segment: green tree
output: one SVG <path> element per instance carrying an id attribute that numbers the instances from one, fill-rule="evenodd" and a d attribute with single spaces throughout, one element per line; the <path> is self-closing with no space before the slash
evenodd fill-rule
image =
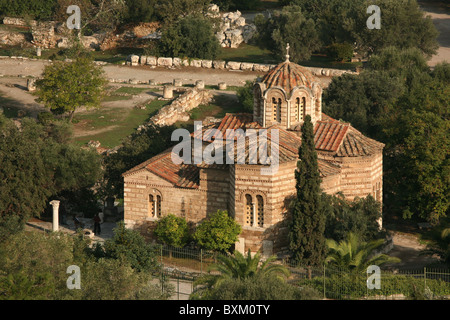
<path id="1" fill-rule="evenodd" d="M 98 256 L 112 259 L 121 260 L 129 264 L 134 270 L 141 272 L 151 272 L 157 270 L 157 263 L 155 249 L 151 244 L 147 243 L 141 234 L 137 231 L 126 228 L 124 222 L 120 221 L 114 230 L 114 235 L 112 239 L 108 239 L 105 243 L 103 249 Z"/>
<path id="2" fill-rule="evenodd" d="M 67 234 L 58 232 L 49 234 L 35 231 L 24 231 L 11 236 L 6 242 L 0 243 L 0 299 L 18 299 L 31 300 L 35 299 L 56 300 L 85 300 L 164 299 L 174 291 L 170 288 L 163 295 L 159 286 L 151 283 L 151 274 L 147 272 L 139 272 L 125 259 L 99 258 L 94 257 L 88 240 L 83 238 L 82 234 L 74 237 Z M 80 266 L 81 290 L 68 290 L 66 283 L 68 277 L 67 268 L 72 265 Z"/>
<path id="3" fill-rule="evenodd" d="M 237 90 L 236 95 L 241 106 L 244 112 L 251 113 L 253 113 L 253 107 L 254 99 L 253 90 L 254 82 L 250 81 L 246 81 L 246 83 L 243 87 L 239 87 Z"/>
<path id="4" fill-rule="evenodd" d="M 447 158 L 449 146 L 448 134 L 450 89 L 446 64 L 439 65 L 434 71 L 430 70 L 421 52 L 417 48 L 401 49 L 394 47 L 388 47 L 371 56 L 369 60 L 369 69 L 364 71 L 358 76 L 345 75 L 334 79 L 324 94 L 324 112 L 335 118 L 350 122 L 365 134 L 384 143 L 384 211 L 390 214 L 421 218 L 436 223 L 447 214 L 449 206 L 448 197 L 449 191 L 448 187 L 449 175 Z"/>
<path id="5" fill-rule="evenodd" d="M 353 55 L 353 45 L 352 45 L 348 43 L 332 43 L 331 45 L 327 47 L 327 56 L 332 59 L 336 61 L 346 62 L 350 61 Z"/>
<path id="6" fill-rule="evenodd" d="M 203 59 L 213 59 L 217 57 L 220 49 L 220 44 L 214 33 L 213 23 L 207 18 L 200 15 L 189 15 L 177 21 L 177 23 L 166 25 L 162 30 L 162 35 L 158 47 L 159 53 L 164 56 L 185 57 Z"/>
<path id="7" fill-rule="evenodd" d="M 81 29 L 79 30 L 75 29 L 73 30 L 78 36 L 82 34 L 91 34 L 98 31 L 105 32 L 110 32 L 112 31 L 123 22 L 127 14 L 127 9 L 126 0 L 56 0 L 57 3 L 54 14 L 54 20 L 61 22 L 65 22 L 69 16 L 66 11 L 70 5 L 76 5 L 80 8 L 81 14 Z"/>
<path id="8" fill-rule="evenodd" d="M 22 18 L 27 17 L 34 19 L 41 20 L 48 20 L 52 18 L 55 6 L 57 1 L 55 0 L 18 0 L 16 1 L 0 0 L 0 16 L 7 16 L 18 17 Z"/>
<path id="9" fill-rule="evenodd" d="M 355 44 L 354 49 L 362 55 L 370 55 L 390 46 L 394 46 L 401 49 L 412 48 L 417 48 L 428 57 L 435 53 L 438 47 L 437 38 L 438 33 L 431 19 L 421 9 L 416 0 L 379 0 L 369 3 L 364 0 L 288 0 L 282 1 L 282 5 L 298 5 L 308 18 L 313 19 L 318 27 L 324 47 L 334 43 L 348 43 Z M 376 5 L 380 7 L 381 13 L 381 29 L 370 29 L 366 26 L 366 22 L 370 15 L 366 11 L 369 5 Z"/>
<path id="10" fill-rule="evenodd" d="M 228 215 L 227 211 L 219 210 L 205 220 L 202 221 L 197 227 L 193 237 L 196 242 L 203 248 L 207 250 L 215 250 L 225 252 L 229 250 L 236 243 L 238 236 L 241 232 L 241 226 L 232 218 Z"/>
<path id="11" fill-rule="evenodd" d="M 155 11 L 155 7 L 158 0 L 126 0 L 127 12 L 125 15 L 125 20 L 131 22 L 149 22 L 153 21 L 157 18 L 157 14 Z"/>
<path id="12" fill-rule="evenodd" d="M 195 293 L 191 294 L 190 299 L 193 300 L 199 299 L 212 300 L 273 300 L 318 300 L 322 298 L 321 294 L 316 290 L 310 287 L 299 287 L 273 277 L 261 276 L 256 276 L 249 278 L 227 279 L 219 286 L 213 289 L 206 294 L 200 296 Z"/>
<path id="13" fill-rule="evenodd" d="M 246 257 L 236 250 L 233 255 L 219 255 L 217 258 L 218 262 L 210 266 L 209 271 L 218 271 L 220 274 L 213 274 L 209 273 L 196 280 L 194 284 L 201 286 L 196 289 L 194 296 L 207 296 L 211 290 L 218 288 L 226 281 L 232 279 L 245 279 L 249 278 L 254 279 L 263 277 L 268 278 L 273 278 L 284 281 L 290 274 L 289 270 L 284 266 L 272 263 L 272 262 L 276 260 L 276 256 L 273 256 L 263 261 L 259 252 L 252 257 L 250 250 L 249 250 Z"/>
<path id="14" fill-rule="evenodd" d="M 96 66 L 92 60 L 87 57 L 82 56 L 71 62 L 56 62 L 44 68 L 43 78 L 36 82 L 38 101 L 42 102 L 47 107 L 55 114 L 69 113 L 69 122 L 71 122 L 76 109 L 83 106 L 88 107 L 100 107 L 100 103 L 104 92 L 104 87 L 107 82 L 103 75 L 103 71 L 100 66 Z"/>
<path id="15" fill-rule="evenodd" d="M 321 198 L 321 191 L 320 186 L 321 180 L 318 169 L 317 154 L 315 149 L 313 127 L 310 116 L 307 115 L 302 126 L 302 143 L 299 149 L 299 159 L 297 163 L 297 169 L 295 172 L 297 195 L 292 208 L 292 220 L 289 233 L 290 245 L 290 249 L 292 253 L 292 260 L 295 262 L 300 262 L 307 265 L 317 265 L 322 264 L 326 250 L 324 234 L 326 219 L 324 211 L 324 205 Z"/>
<path id="16" fill-rule="evenodd" d="M 158 220 L 154 232 L 158 239 L 164 243 L 172 246 L 180 248 L 185 246 L 188 242 L 190 237 L 189 230 L 187 222 L 184 218 L 176 216 L 173 214 L 169 214 Z"/>
<path id="17" fill-rule="evenodd" d="M 381 266 L 388 263 L 396 263 L 400 262 L 400 259 L 394 257 L 390 257 L 384 254 L 373 254 L 375 250 L 384 244 L 384 239 L 373 240 L 368 242 L 361 242 L 356 235 L 351 232 L 349 232 L 346 239 L 338 242 L 332 239 L 327 239 L 327 246 L 329 251 L 325 261 L 328 264 L 339 268 L 343 270 L 347 270 L 357 272 L 365 272 L 368 266 L 372 265 Z"/>
<path id="18" fill-rule="evenodd" d="M 173 146 L 176 143 L 171 141 L 171 135 L 175 127 L 173 126 L 156 126 L 152 125 L 146 127 L 140 131 L 135 132 L 124 140 L 120 148 L 114 153 L 103 156 L 104 177 L 102 183 L 102 191 L 105 196 L 123 198 L 123 179 L 122 174 L 128 170 L 142 163 Z"/>
<path id="19" fill-rule="evenodd" d="M 379 6 L 381 11 L 381 29 L 371 29 L 365 27 L 360 29 L 356 34 L 356 41 L 358 42 L 360 49 L 369 53 L 375 53 L 382 49 L 390 46 L 394 46 L 401 49 L 414 48 L 418 48 L 425 56 L 430 57 L 437 52 L 439 46 L 437 40 L 438 32 L 434 25 L 430 16 L 426 16 L 424 11 L 420 7 L 416 0 L 378 0 L 371 3 Z M 359 20 L 365 23 L 369 15 L 362 11 L 363 15 Z"/>
<path id="20" fill-rule="evenodd" d="M 352 124 L 357 129 L 373 138 L 382 138 L 382 119 L 390 105 L 405 93 L 405 87 L 398 77 L 391 77 L 387 71 L 363 71 L 360 75 L 355 75 L 345 74 L 339 77 L 335 77 L 325 91 L 323 97 L 323 112 L 336 119 L 341 119 Z"/>
<path id="21" fill-rule="evenodd" d="M 309 59 L 314 51 L 320 48 L 320 43 L 318 34 L 313 20 L 305 17 L 299 6 L 288 6 L 280 10 L 275 11 L 270 18 L 264 18 L 261 14 L 255 19 L 258 35 L 257 40 L 260 45 L 270 50 L 281 60 L 285 59 L 287 42 L 291 49 L 289 52 L 290 60 L 297 63 Z"/>
<path id="22" fill-rule="evenodd" d="M 0 220 L 7 229 L 21 229 L 16 223 L 23 223 L 33 216 L 39 216 L 47 206 L 50 198 L 66 191 L 77 191 L 91 188 L 101 176 L 100 156 L 92 150 L 86 150 L 72 144 L 68 140 L 70 136 L 67 125 L 60 122 L 54 122 L 48 125 L 39 124 L 34 119 L 26 118 L 22 120 L 20 129 L 10 120 L 0 114 L 0 131 L 2 135 L 0 142 L 0 160 L 2 164 L 0 168 L 0 178 L 3 183 L 0 184 Z"/>
<path id="23" fill-rule="evenodd" d="M 359 237 L 358 238 L 364 241 L 372 240 L 376 238 L 380 235 L 379 225 L 378 221 L 381 217 L 381 204 L 370 195 L 364 198 L 356 198 L 352 201 L 347 200 L 342 193 L 335 195 L 322 194 L 323 200 L 327 204 L 327 218 L 325 232 L 325 237 L 339 241 L 344 240 L 350 231 Z"/>
<path id="24" fill-rule="evenodd" d="M 175 21 L 182 19 L 190 15 L 205 15 L 208 11 L 208 6 L 212 0 L 158 0 L 158 4 L 157 4 L 159 20 L 164 22 L 167 26 L 168 25 L 174 24 Z"/>

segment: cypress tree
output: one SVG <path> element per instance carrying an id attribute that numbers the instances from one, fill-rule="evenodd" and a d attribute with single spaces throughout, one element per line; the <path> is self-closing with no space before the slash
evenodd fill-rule
<path id="1" fill-rule="evenodd" d="M 318 265 L 322 263 L 326 252 L 326 246 L 324 233 L 325 229 L 325 220 L 324 207 L 321 200 L 321 196 L 322 192 L 320 186 L 321 180 L 318 168 L 317 154 L 315 148 L 313 126 L 310 115 L 307 115 L 302 127 L 302 143 L 299 149 L 299 160 L 297 163 L 297 169 L 295 173 L 297 195 L 292 208 L 292 221 L 289 234 L 290 246 L 293 262 L 300 263 L 304 265 Z"/>

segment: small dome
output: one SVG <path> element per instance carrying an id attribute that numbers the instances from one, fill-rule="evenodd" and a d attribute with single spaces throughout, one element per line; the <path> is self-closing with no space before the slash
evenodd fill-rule
<path id="1" fill-rule="evenodd" d="M 286 60 L 286 61 L 278 65 L 267 73 L 262 79 L 261 82 L 265 84 L 267 89 L 271 87 L 280 87 L 284 89 L 288 95 L 290 94 L 293 88 L 297 87 L 304 86 L 311 89 L 313 84 L 316 80 L 312 73 L 306 68 L 299 65 Z"/>

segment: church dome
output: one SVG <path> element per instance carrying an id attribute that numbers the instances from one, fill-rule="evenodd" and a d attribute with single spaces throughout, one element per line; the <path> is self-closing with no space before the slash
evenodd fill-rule
<path id="1" fill-rule="evenodd" d="M 265 84 L 266 89 L 273 87 L 280 87 L 284 89 L 287 94 L 290 94 L 293 88 L 298 87 L 304 86 L 311 89 L 314 82 L 316 82 L 315 78 L 311 72 L 306 68 L 292 62 L 291 63 L 288 59 L 269 71 L 260 81 Z"/>

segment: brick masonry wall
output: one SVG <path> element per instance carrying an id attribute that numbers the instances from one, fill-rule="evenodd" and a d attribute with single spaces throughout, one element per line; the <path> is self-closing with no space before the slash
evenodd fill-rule
<path id="1" fill-rule="evenodd" d="M 124 190 L 125 222 L 129 227 L 137 229 L 146 234 L 150 233 L 156 222 L 149 214 L 149 194 L 157 194 L 161 196 L 161 208 L 162 216 L 171 213 L 184 217 L 190 222 L 197 224 L 208 215 L 219 210 L 227 210 L 243 228 L 240 238 L 244 240 L 242 248 L 245 252 L 249 249 L 253 252 L 267 249 L 263 244 L 268 245 L 275 252 L 285 249 L 288 244 L 288 207 L 290 202 L 295 196 L 295 175 L 296 161 L 280 164 L 278 172 L 272 176 L 262 175 L 260 166 L 246 165 L 231 165 L 226 169 L 208 169 L 202 168 L 199 175 L 200 181 L 198 189 L 177 188 L 167 181 L 144 169 L 126 177 Z M 322 181 L 322 188 L 326 193 L 333 194 L 341 190 L 347 198 L 364 197 L 370 194 L 381 197 L 382 185 L 382 153 L 366 157 L 344 158 L 334 158 L 342 163 L 342 173 L 324 177 Z M 257 195 L 263 196 L 264 208 L 264 227 L 246 225 L 246 194 L 251 195 L 254 202 Z"/>

